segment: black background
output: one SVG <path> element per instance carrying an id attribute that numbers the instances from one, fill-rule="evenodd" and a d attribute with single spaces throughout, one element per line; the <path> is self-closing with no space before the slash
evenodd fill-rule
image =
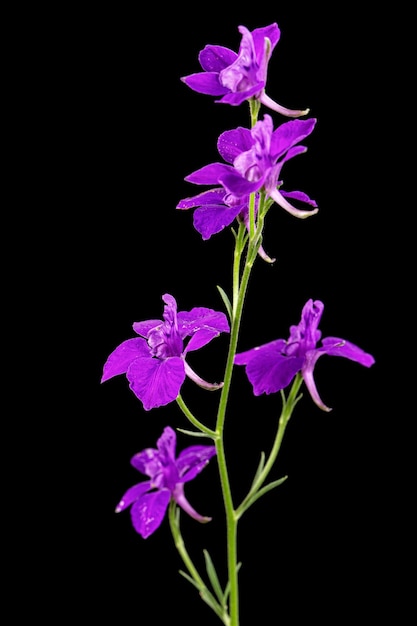
<path id="1" fill-rule="evenodd" d="M 252 29 L 277 22 L 282 33 L 269 65 L 267 94 L 288 108 L 309 108 L 319 122 L 306 143 L 308 152 L 287 164 L 283 169 L 284 189 L 301 189 L 317 201 L 321 211 L 309 220 L 297 220 L 275 205 L 267 216 L 264 247 L 277 261 L 272 267 L 258 260 L 250 281 L 239 346 L 241 350 L 287 335 L 309 297 L 325 303 L 321 326 L 323 336 L 336 335 L 356 343 L 377 358 L 371 370 L 346 360 L 323 357 L 316 366 L 316 380 L 324 402 L 333 407 L 331 414 L 322 413 L 305 393 L 288 427 L 280 456 L 270 477 L 290 476 L 283 486 L 261 499 L 241 520 L 238 546 L 241 562 L 241 626 L 257 623 L 289 625 L 317 621 L 333 625 L 360 615 L 365 622 L 389 612 L 396 601 L 384 590 L 396 582 L 392 560 L 396 550 L 386 522 L 399 500 L 393 455 L 399 445 L 388 423 L 392 414 L 389 397 L 397 375 L 387 357 L 386 324 L 394 333 L 391 308 L 399 287 L 391 272 L 392 247 L 396 236 L 386 222 L 390 202 L 383 156 L 385 144 L 380 104 L 386 88 L 386 44 L 382 20 L 355 10 L 317 9 L 316 4 L 277 3 L 272 8 L 246 9 L 196 5 L 166 10 L 158 5 L 143 10 L 115 7 L 81 10 L 53 16 L 53 26 L 35 43 L 36 61 L 27 58 L 28 76 L 34 77 L 33 99 L 41 121 L 31 130 L 49 154 L 42 178 L 34 184 L 52 210 L 37 218 L 48 226 L 48 254 L 39 258 L 49 304 L 41 320 L 52 332 L 50 365 L 42 386 L 56 413 L 53 421 L 36 426 L 46 433 L 48 449 L 36 466 L 39 483 L 48 484 L 44 498 L 48 506 L 34 505 L 45 539 L 38 544 L 40 561 L 47 558 L 50 581 L 34 600 L 42 616 L 49 612 L 55 623 L 82 617 L 85 622 L 152 623 L 180 622 L 184 626 L 216 624 L 216 618 L 177 571 L 183 567 L 172 543 L 167 520 L 145 541 L 132 528 L 128 512 L 115 515 L 114 508 L 126 489 L 143 478 L 129 464 L 132 454 L 155 443 L 165 426 L 189 427 L 175 403 L 146 413 L 122 376 L 100 385 L 101 370 L 110 351 L 133 335 L 132 322 L 161 317 L 163 293 L 174 294 L 180 311 L 199 306 L 223 309 L 216 285 L 230 291 L 233 238 L 228 229 L 204 242 L 192 226 L 192 211 L 176 211 L 177 201 L 199 190 L 183 180 L 189 172 L 217 159 L 216 139 L 223 130 L 249 124 L 248 106 L 230 107 L 186 88 L 179 77 L 199 70 L 197 54 L 208 42 L 239 49 L 239 24 Z M 242 368 L 236 370 L 226 428 L 226 446 L 233 489 L 237 503 L 246 493 L 262 451 L 269 451 L 280 407 L 279 395 L 254 398 Z M 205 527 L 183 516 L 183 533 L 195 563 L 203 567 L 202 550 L 207 547 L 216 563 L 223 585 L 226 579 L 224 522 L 215 461 L 185 489 L 190 502 L 200 512 L 214 517 Z M 221 378 L 228 339 L 221 337 L 191 357 L 196 371 L 209 381 Z M 187 380 L 181 393 L 195 415 L 213 427 L 218 395 L 204 392 Z M 194 442 L 180 433 L 178 449 Z M 266 109 L 278 124 L 287 120 Z"/>

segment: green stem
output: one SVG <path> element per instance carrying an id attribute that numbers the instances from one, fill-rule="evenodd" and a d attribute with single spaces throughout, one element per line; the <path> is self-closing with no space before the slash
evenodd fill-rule
<path id="1" fill-rule="evenodd" d="M 274 442 L 269 456 L 267 462 L 255 480 L 249 492 L 236 511 L 236 515 L 239 519 L 242 514 L 248 508 L 247 503 L 256 493 L 261 487 L 265 481 L 277 458 L 288 422 L 298 401 L 302 397 L 297 395 L 303 380 L 302 376 L 299 372 L 294 379 L 287 401 L 283 395 L 283 405 Z"/>
<path id="2" fill-rule="evenodd" d="M 229 616 L 225 608 L 220 605 L 209 590 L 197 570 L 185 547 L 179 524 L 179 512 L 173 499 L 170 503 L 168 513 L 170 526 L 175 546 L 192 579 L 194 585 L 199 591 L 201 597 L 212 609 L 226 626 L 230 626 Z"/>
<path id="3" fill-rule="evenodd" d="M 175 546 L 179 553 L 188 571 L 200 590 L 204 589 L 206 586 L 193 563 L 187 551 L 180 531 L 179 524 L 176 517 L 177 509 L 175 501 L 171 500 L 169 508 L 169 520 L 171 531 L 174 541 Z"/>
<path id="4" fill-rule="evenodd" d="M 235 512 L 227 466 L 224 445 L 224 425 L 234 363 L 244 303 L 250 276 L 260 243 L 259 229 L 257 228 L 254 239 L 249 241 L 246 260 L 240 283 L 238 278 L 242 249 L 236 244 L 235 251 L 233 282 L 233 301 L 230 340 L 223 385 L 217 414 L 216 429 L 218 438 L 215 442 L 216 447 L 218 464 L 226 517 L 227 551 L 228 570 L 230 590 L 229 610 L 230 620 L 230 626 L 239 626 L 239 596 L 237 554 L 237 529 L 238 517 Z"/>
<path id="5" fill-rule="evenodd" d="M 224 425 L 234 363 L 244 303 L 250 276 L 260 243 L 260 231 L 264 225 L 262 219 L 262 226 L 258 225 L 253 237 L 249 238 L 246 262 L 240 279 L 242 255 L 247 241 L 244 224 L 239 224 L 239 229 L 235 244 L 233 268 L 233 300 L 230 339 L 223 384 L 218 408 L 215 431 L 208 428 L 193 416 L 179 394 L 177 398 L 177 403 L 189 421 L 201 431 L 212 437 L 215 441 L 220 479 L 224 503 L 226 519 L 228 572 L 229 580 L 229 614 L 227 618 L 229 626 L 239 626 L 239 598 L 237 552 L 237 529 L 238 517 L 235 512 L 233 502 L 224 446 Z M 178 530 L 173 538 L 182 557 L 194 579 L 204 584 L 192 564 L 186 551 Z"/>
<path id="6" fill-rule="evenodd" d="M 188 408 L 182 398 L 180 394 L 179 394 L 176 399 L 178 405 L 184 414 L 191 423 L 202 432 L 214 439 L 218 438 L 217 432 L 207 427 L 203 424 L 196 418 L 194 416 Z"/>
<path id="7" fill-rule="evenodd" d="M 240 271 L 242 254 L 244 249 L 247 238 L 245 225 L 241 222 L 240 222 L 234 250 L 233 268 L 232 272 L 233 286 L 233 294 L 232 317 L 232 321 L 236 316 L 236 312 L 235 307 L 239 297 L 240 277 Z"/>

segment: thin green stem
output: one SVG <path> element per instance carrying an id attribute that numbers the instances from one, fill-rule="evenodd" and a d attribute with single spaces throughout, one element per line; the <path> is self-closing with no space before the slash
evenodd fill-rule
<path id="1" fill-rule="evenodd" d="M 250 240 L 252 240 L 254 236 L 255 230 L 255 194 L 251 194 L 249 201 L 249 236 Z"/>
<path id="2" fill-rule="evenodd" d="M 169 522 L 174 541 L 175 546 L 179 553 L 189 573 L 200 589 L 204 589 L 206 587 L 205 583 L 199 574 L 190 557 L 185 547 L 180 530 L 178 521 L 176 517 L 176 508 L 175 501 L 171 501 L 169 508 Z"/>
<path id="3" fill-rule="evenodd" d="M 261 106 L 259 100 L 255 99 L 256 98 L 251 98 L 249 101 L 250 113 L 251 123 L 251 127 L 253 127 L 256 123 L 258 119 L 259 111 Z"/>
<path id="4" fill-rule="evenodd" d="M 269 456 L 265 465 L 252 485 L 250 491 L 236 510 L 236 516 L 239 518 L 248 507 L 247 505 L 249 501 L 257 492 L 262 486 L 276 461 L 282 442 L 287 425 L 292 414 L 296 404 L 301 396 L 297 395 L 303 380 L 301 374 L 297 374 L 295 378 L 287 400 L 283 397 L 283 405 L 278 423 L 277 433 Z"/>
<path id="5" fill-rule="evenodd" d="M 179 554 L 191 577 L 191 581 L 199 591 L 201 597 L 212 609 L 226 626 L 230 626 L 230 620 L 226 609 L 220 605 L 208 588 L 203 580 L 189 555 L 184 543 L 180 529 L 179 520 L 179 513 L 175 501 L 171 500 L 168 513 L 170 526 L 175 546 Z"/>
<path id="6" fill-rule="evenodd" d="M 232 318 L 233 320 L 236 316 L 236 306 L 239 296 L 240 279 L 241 263 L 242 255 L 246 241 L 246 228 L 244 224 L 240 222 L 235 244 L 233 264 L 232 277 L 233 281 Z"/>
<path id="7" fill-rule="evenodd" d="M 233 295 L 233 301 L 230 340 L 223 385 L 217 414 L 216 431 L 219 437 L 216 441 L 217 458 L 225 510 L 226 520 L 227 546 L 227 554 L 230 594 L 229 606 L 230 626 L 239 626 L 239 596 L 237 554 L 237 526 L 238 518 L 235 512 L 227 467 L 223 436 L 226 411 L 230 389 L 234 362 L 242 317 L 245 298 L 250 276 L 260 243 L 259 228 L 252 240 L 249 240 L 246 260 L 241 279 L 238 276 L 242 251 L 236 244 L 233 280 L 234 284 Z"/>
<path id="8" fill-rule="evenodd" d="M 218 439 L 218 433 L 207 427 L 194 416 L 188 408 L 185 403 L 180 394 L 179 394 L 176 399 L 178 405 L 184 414 L 191 423 L 202 432 L 214 439 Z"/>

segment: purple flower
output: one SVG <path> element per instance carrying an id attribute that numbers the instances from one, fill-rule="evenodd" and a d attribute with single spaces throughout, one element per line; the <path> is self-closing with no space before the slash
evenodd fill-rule
<path id="1" fill-rule="evenodd" d="M 225 314 L 207 308 L 197 307 L 188 312 L 177 312 L 177 303 L 173 296 L 165 294 L 162 298 L 165 303 L 163 320 L 151 320 L 133 323 L 133 329 L 141 337 L 126 340 L 111 353 L 104 366 L 101 383 L 119 374 L 126 374 L 131 389 L 142 402 L 145 410 L 168 404 L 177 398 L 186 375 L 204 389 L 213 390 L 221 388 L 223 383 L 215 384 L 209 383 L 200 378 L 191 368 L 185 359 L 187 353 L 203 347 L 222 332 L 229 332 L 230 328 Z M 185 337 L 191 337 L 185 346 L 184 342 Z"/>
<path id="2" fill-rule="evenodd" d="M 283 183 L 279 179 L 284 163 L 295 156 L 306 151 L 307 147 L 297 144 L 313 132 L 317 119 L 293 120 L 283 123 L 274 131 L 272 118 L 266 114 L 263 121 L 259 120 L 251 130 L 241 127 L 223 133 L 218 137 L 217 147 L 220 155 L 229 164 L 213 163 L 205 166 L 187 176 L 185 181 L 200 185 L 216 185 L 215 188 L 182 200 L 177 205 L 177 209 L 196 208 L 194 215 L 194 226 L 205 240 L 230 224 L 236 218 L 247 223 L 249 197 L 251 193 L 264 192 L 270 198 L 295 217 L 305 218 L 318 213 L 317 203 L 300 190 L 287 192 L 279 188 Z M 291 199 L 314 206 L 312 210 L 301 210 L 292 205 L 287 199 Z"/>
<path id="3" fill-rule="evenodd" d="M 203 240 L 207 240 L 214 234 L 218 233 L 233 222 L 235 218 L 239 221 L 244 223 L 249 232 L 249 196 L 238 198 L 227 192 L 221 187 L 208 190 L 191 198 L 187 198 L 180 201 L 176 208 L 181 209 L 195 208 L 193 219 L 194 228 L 202 235 Z M 276 261 L 267 255 L 261 245 L 259 248 L 259 254 L 264 260 L 270 263 Z M 259 204 L 259 194 L 256 194 L 255 201 L 255 216 L 257 215 Z"/>
<path id="4" fill-rule="evenodd" d="M 321 338 L 321 332 L 318 327 L 324 307 L 322 301 L 309 299 L 303 308 L 300 324 L 290 327 L 290 336 L 288 340 L 279 339 L 236 355 L 233 363 L 239 365 L 246 365 L 246 373 L 253 387 L 254 395 L 269 394 L 282 390 L 290 383 L 297 373 L 301 372 L 303 379 L 312 398 L 318 407 L 325 411 L 331 411 L 322 401 L 317 391 L 313 375 L 314 369 L 318 358 L 324 354 L 344 357 L 368 367 L 372 366 L 375 361 L 373 357 L 355 345 L 343 339 L 334 337 L 328 337 L 321 340 L 321 346 L 317 348 L 317 343 Z"/>
<path id="5" fill-rule="evenodd" d="M 308 113 L 310 109 L 300 110 L 292 110 L 279 105 L 266 95 L 265 88 L 267 77 L 268 63 L 272 53 L 280 37 L 280 31 L 277 24 L 273 23 L 269 26 L 256 29 L 251 32 L 244 26 L 238 26 L 242 37 L 238 54 L 226 47 L 215 45 L 207 45 L 199 54 L 199 63 L 204 71 L 180 78 L 183 82 L 196 92 L 214 96 L 222 96 L 217 102 L 229 104 L 233 106 L 240 105 L 244 100 L 254 99 L 280 114 L 290 117 L 299 117 Z"/>
<path id="6" fill-rule="evenodd" d="M 161 524 L 165 514 L 171 498 L 186 512 L 193 518 L 202 523 L 210 522 L 211 518 L 202 516 L 191 507 L 184 494 L 184 483 L 190 481 L 200 473 L 216 453 L 215 446 L 205 446 L 197 445 L 185 448 L 175 459 L 176 445 L 176 434 L 172 428 L 166 427 L 157 442 L 157 449 L 148 448 L 134 455 L 131 460 L 133 467 L 150 478 L 150 480 L 136 484 L 126 491 L 116 508 L 116 512 L 120 512 L 131 506 L 130 512 L 133 525 L 136 531 L 145 539 L 153 533 Z"/>

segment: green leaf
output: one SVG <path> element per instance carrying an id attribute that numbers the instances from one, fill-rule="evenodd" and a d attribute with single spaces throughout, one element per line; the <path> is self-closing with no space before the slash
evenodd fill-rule
<path id="1" fill-rule="evenodd" d="M 218 604 L 215 599 L 209 591 L 205 588 L 200 592 L 200 596 L 204 602 L 208 605 L 225 624 L 229 623 L 228 617 L 223 608 L 223 607 Z M 225 619 L 228 620 L 226 623 Z"/>
<path id="2" fill-rule="evenodd" d="M 179 573 L 185 578 L 196 588 L 200 591 L 201 588 L 192 577 L 182 570 L 179 570 Z"/>
<path id="3" fill-rule="evenodd" d="M 225 615 L 223 607 L 216 601 L 214 597 L 206 587 L 202 587 L 190 576 L 185 572 L 183 570 L 179 570 L 179 573 L 195 587 L 199 592 L 201 598 L 216 614 L 220 619 L 224 622 Z"/>
<path id="4" fill-rule="evenodd" d="M 195 437 L 204 437 L 212 439 L 213 438 L 209 435 L 205 433 L 198 431 L 192 431 L 180 428 L 176 428 L 176 430 L 185 434 Z"/>
<path id="5" fill-rule="evenodd" d="M 258 478 L 264 467 L 265 461 L 265 453 L 263 452 L 261 452 L 261 458 L 256 472 L 252 483 L 252 487 L 256 482 Z"/>
<path id="6" fill-rule="evenodd" d="M 221 605 L 225 604 L 224 603 L 224 595 L 212 560 L 207 550 L 203 550 L 205 559 L 206 566 L 206 570 L 214 591 Z"/>
<path id="7" fill-rule="evenodd" d="M 229 316 L 230 320 L 232 319 L 232 306 L 228 297 L 224 290 L 218 285 L 217 284 L 217 288 L 221 296 L 224 303 Z"/>
<path id="8" fill-rule="evenodd" d="M 265 486 L 249 498 L 244 507 L 240 511 L 239 517 L 256 501 L 262 496 L 274 488 L 282 484 L 289 476 L 285 476 L 272 482 Z"/>

